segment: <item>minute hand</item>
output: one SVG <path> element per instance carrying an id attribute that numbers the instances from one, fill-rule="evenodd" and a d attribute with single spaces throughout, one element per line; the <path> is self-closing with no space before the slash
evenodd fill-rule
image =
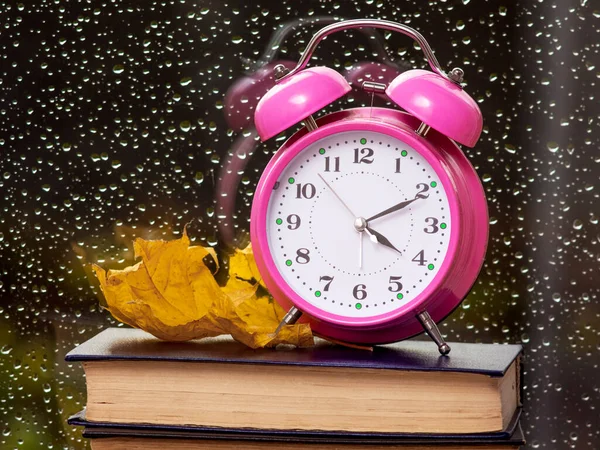
<path id="1" fill-rule="evenodd" d="M 404 201 L 397 204 L 371 217 L 367 219 L 366 219 L 368 223 L 372 220 L 376 219 L 394 212 L 404 208 L 409 205 L 413 202 L 420 198 L 418 197 L 417 197 L 410 200 Z"/>

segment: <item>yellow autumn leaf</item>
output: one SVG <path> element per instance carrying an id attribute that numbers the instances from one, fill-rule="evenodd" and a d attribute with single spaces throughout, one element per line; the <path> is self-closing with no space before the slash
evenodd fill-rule
<path id="1" fill-rule="evenodd" d="M 250 246 L 238 251 L 230 258 L 229 280 L 224 287 L 220 287 L 205 262 L 205 258 L 212 258 L 218 269 L 216 254 L 213 249 L 200 246 L 190 246 L 190 241 L 185 230 L 181 239 L 170 241 L 149 241 L 137 238 L 134 244 L 135 255 L 142 260 L 136 264 L 123 270 L 105 270 L 98 266 L 93 267 L 106 300 L 107 308 L 116 319 L 131 326 L 142 329 L 163 340 L 182 341 L 226 334 L 252 348 L 268 347 L 283 343 L 299 346 L 313 346 L 313 336 L 308 324 L 285 325 L 276 336 L 274 332 L 285 313 L 281 307 L 268 296 L 257 297 L 256 293 L 261 280 Z"/>

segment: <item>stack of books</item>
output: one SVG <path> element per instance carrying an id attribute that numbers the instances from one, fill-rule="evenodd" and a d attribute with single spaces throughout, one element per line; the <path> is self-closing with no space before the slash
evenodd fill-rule
<path id="1" fill-rule="evenodd" d="M 308 349 L 281 347 L 254 351 L 226 337 L 179 343 L 163 342 L 138 329 L 112 328 L 102 332 L 69 353 L 66 360 L 82 362 L 87 382 L 87 408 L 69 419 L 70 424 L 84 426 L 83 435 L 91 440 L 92 450 L 135 449 L 300 449 L 379 450 L 397 448 L 405 450 L 430 449 L 450 450 L 467 449 L 517 450 L 524 443 L 519 421 L 520 410 L 521 346 L 453 343 L 451 356 L 443 357 L 430 342 L 412 341 L 377 347 L 371 351 L 343 347 L 319 340 L 315 347 Z"/>

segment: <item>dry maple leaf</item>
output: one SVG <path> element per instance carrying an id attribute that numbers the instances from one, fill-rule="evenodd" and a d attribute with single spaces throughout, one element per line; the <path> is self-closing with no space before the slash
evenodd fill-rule
<path id="1" fill-rule="evenodd" d="M 239 250 L 230 258 L 229 280 L 224 287 L 219 286 L 210 270 L 205 263 L 205 258 L 212 258 L 217 265 L 217 258 L 213 249 L 200 246 L 190 246 L 190 241 L 184 228 L 183 237 L 172 241 L 149 241 L 138 238 L 134 243 L 135 256 L 143 259 L 133 266 L 120 270 L 105 270 L 97 265 L 93 267 L 106 300 L 107 308 L 116 319 L 131 326 L 142 329 L 163 340 L 182 341 L 226 334 L 252 348 L 271 347 L 281 343 L 305 347 L 313 345 L 313 336 L 308 324 L 298 324 L 283 327 L 276 336 L 273 332 L 286 312 L 268 296 L 257 296 L 257 289 L 262 281 L 254 260 L 251 247 Z"/>

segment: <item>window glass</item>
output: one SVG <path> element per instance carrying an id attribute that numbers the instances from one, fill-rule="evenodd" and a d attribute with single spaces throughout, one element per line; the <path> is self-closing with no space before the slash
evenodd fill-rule
<path id="1" fill-rule="evenodd" d="M 530 449 L 600 448 L 598 373 L 600 310 L 598 305 L 599 201 L 598 5 L 584 0 L 560 2 L 526 0 L 521 2 L 338 0 L 304 1 L 84 1 L 36 1 L 0 4 L 0 189 L 2 205 L 0 213 L 0 448 L 87 448 L 80 431 L 66 424 L 66 418 L 85 406 L 85 382 L 80 365 L 63 362 L 67 351 L 116 322 L 100 307 L 99 290 L 87 263 L 95 262 L 107 268 L 121 268 L 133 263 L 133 238 L 171 239 L 180 236 L 186 223 L 194 241 L 224 251 L 230 242 L 246 243 L 250 207 L 256 182 L 271 155 L 295 129 L 263 144 L 258 141 L 251 125 L 253 97 L 245 98 L 242 87 L 272 63 L 296 61 L 313 33 L 333 18 L 371 17 L 398 21 L 414 27 L 426 37 L 444 68 L 463 67 L 467 91 L 478 101 L 484 116 L 484 133 L 474 149 L 464 149 L 483 180 L 489 204 L 491 237 L 484 267 L 470 295 L 440 327 L 449 340 L 525 344 L 523 423 Z M 310 64 L 328 65 L 348 76 L 362 61 L 377 61 L 399 71 L 412 67 L 427 68 L 421 52 L 405 35 L 346 32 L 324 40 Z M 329 111 L 371 104 L 371 97 L 356 91 L 325 109 Z M 373 106 L 392 106 L 376 95 Z"/>

